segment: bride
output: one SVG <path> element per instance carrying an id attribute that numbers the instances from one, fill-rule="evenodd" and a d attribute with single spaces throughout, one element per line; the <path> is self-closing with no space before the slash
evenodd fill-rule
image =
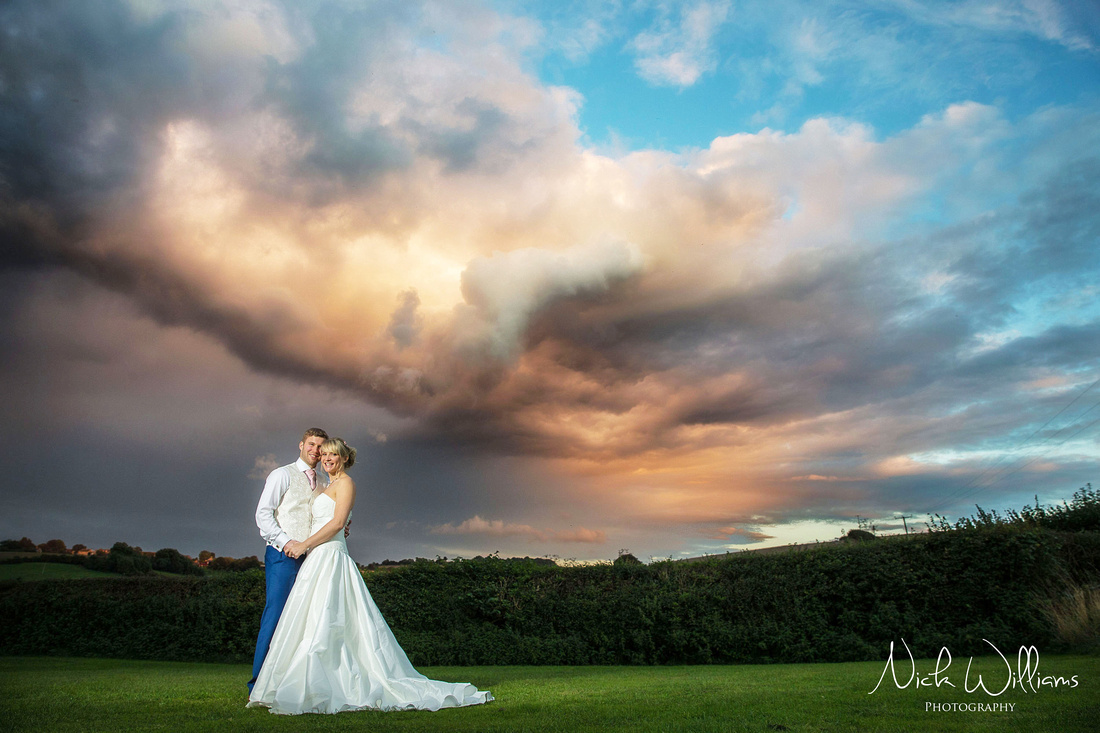
<path id="1" fill-rule="evenodd" d="M 355 484 L 345 471 L 353 465 L 356 451 L 340 438 L 330 438 L 321 447 L 321 465 L 330 477 L 329 485 L 311 500 L 311 535 L 301 546 L 301 552 L 311 550 L 300 570 L 275 631 L 268 654 L 249 698 L 248 707 L 265 707 L 278 714 L 328 713 L 356 710 L 432 710 L 485 703 L 494 699 L 489 691 L 480 691 L 471 684 L 434 681 L 415 671 L 371 597 L 355 562 L 349 557 L 342 529 L 350 516 L 355 497 Z"/>

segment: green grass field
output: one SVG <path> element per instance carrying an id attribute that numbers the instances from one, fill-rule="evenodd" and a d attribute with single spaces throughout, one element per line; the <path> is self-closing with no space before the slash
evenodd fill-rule
<path id="1" fill-rule="evenodd" d="M 173 731 L 304 731 L 321 730 L 513 732 L 518 731 L 760 731 L 961 731 L 1094 732 L 1100 728 L 1100 657 L 1043 656 L 1042 673 L 1078 678 L 1077 689 L 1043 687 L 1035 693 L 1011 689 L 998 697 L 962 691 L 966 660 L 955 659 L 950 677 L 959 689 L 898 688 L 889 679 L 871 696 L 885 662 L 839 664 L 645 667 L 508 667 L 422 668 L 429 677 L 470 682 L 492 691 L 497 700 L 488 705 L 435 712 L 347 713 L 334 716 L 274 716 L 264 710 L 244 709 L 247 666 L 59 658 L 0 658 L 0 731 Z M 1014 703 L 1013 712 L 926 711 L 926 703 Z M 987 679 L 1005 680 L 1004 666 L 999 658 L 974 660 Z M 934 662 L 918 662 L 919 673 L 931 672 Z"/>
<path id="2" fill-rule="evenodd" d="M 98 578 L 121 577 L 114 573 L 108 573 L 90 570 L 78 565 L 55 563 L 34 562 L 6 565 L 0 565 L 0 581 L 20 580 L 25 581 L 63 579 Z"/>

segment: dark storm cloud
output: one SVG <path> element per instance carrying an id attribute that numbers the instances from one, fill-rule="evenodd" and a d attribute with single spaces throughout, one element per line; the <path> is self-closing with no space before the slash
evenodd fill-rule
<path id="1" fill-rule="evenodd" d="M 240 79 L 248 73 L 231 54 L 223 59 L 215 75 L 200 67 L 188 46 L 188 34 L 195 32 L 198 14 L 182 9 L 145 16 L 126 2 L 65 4 L 10 2 L 0 10 L 5 42 L 0 47 L 3 109 L 0 113 L 0 165 L 7 202 L 32 201 L 49 207 L 61 226 L 84 223 L 115 195 L 138 184 L 159 147 L 163 123 L 177 117 L 198 117 L 216 121 L 236 115 L 248 101 L 238 97 Z"/>
<path id="2" fill-rule="evenodd" d="M 277 343 L 280 337 L 306 328 L 299 315 L 268 307 L 259 319 L 219 300 L 214 293 L 162 256 L 162 239 L 173 235 L 143 222 L 148 205 L 146 190 L 163 147 L 164 125 L 179 119 L 232 126 L 244 116 L 272 107 L 291 123 L 293 133 L 310 144 L 286 169 L 241 170 L 248 182 L 282 195 L 303 196 L 307 206 L 319 206 L 342 194 L 332 186 L 368 192 L 380 175 L 408 166 L 413 159 L 402 129 L 423 135 L 423 146 L 464 168 L 487 127 L 500 129 L 506 116 L 487 103 L 466 99 L 457 106 L 460 116 L 470 112 L 480 121 L 474 130 L 459 132 L 406 119 L 386 128 L 369 118 L 353 133 L 347 121 L 354 91 L 380 56 L 391 55 L 421 14 L 415 3 L 383 3 L 366 6 L 288 5 L 288 21 L 307 37 L 302 54 L 284 60 L 224 52 L 212 60 L 201 58 L 211 20 L 203 13 L 180 9 L 144 15 L 126 3 L 80 4 L 61 11 L 54 5 L 24 2 L 7 4 L 0 12 L 6 35 L 0 50 L 0 108 L 0 236 L 3 268 L 64 266 L 131 297 L 164 324 L 190 326 L 215 336 L 255 368 L 275 374 L 352 387 L 396 407 L 404 397 L 375 392 L 354 367 L 319 367 Z M 412 322 L 398 324 L 398 342 L 406 345 L 414 335 Z M 108 251 L 93 241 L 108 232 Z M 217 144 L 230 156 L 231 137 Z"/>
<path id="3" fill-rule="evenodd" d="M 139 179 L 160 116 L 194 105 L 180 63 L 168 50 L 180 26 L 170 18 L 148 27 L 137 23 L 125 6 L 116 3 L 72 5 L 62 13 L 48 4 L 15 2 L 0 7 L 0 25 L 4 30 L 4 42 L 0 44 L 0 237 L 4 267 L 61 264 L 68 245 L 88 234 L 97 208 Z"/>
<path id="4" fill-rule="evenodd" d="M 335 180 L 352 189 L 369 186 L 386 172 L 406 167 L 412 162 L 412 150 L 397 135 L 369 120 L 356 131 L 349 129 L 348 120 L 353 90 L 379 59 L 400 51 L 387 41 L 387 36 L 404 37 L 408 26 L 415 26 L 420 12 L 420 3 L 382 2 L 344 5 L 287 4 L 291 27 L 300 33 L 312 35 L 299 57 L 285 63 L 270 62 L 267 70 L 266 89 L 258 103 L 272 103 L 294 126 L 298 134 L 313 143 L 310 150 L 298 161 L 297 172 L 313 180 L 314 204 L 322 203 L 317 195 L 342 195 L 330 185 Z"/>
<path id="5" fill-rule="evenodd" d="M 289 249 L 298 249 L 301 279 L 322 278 L 314 253 L 341 257 L 339 245 L 316 241 L 316 222 L 336 218 L 349 233 L 405 231 L 420 217 L 415 181 L 396 181 L 394 192 L 371 201 L 383 178 L 411 167 L 417 155 L 438 158 L 449 172 L 462 172 L 489 158 L 495 167 L 540 148 L 530 137 L 540 130 L 473 91 L 457 94 L 449 108 L 427 86 L 404 98 L 403 74 L 424 74 L 401 60 L 421 42 L 445 48 L 466 15 L 451 7 L 390 2 L 365 5 L 291 4 L 225 15 L 215 9 L 139 9 L 120 2 L 64 9 L 36 3 L 11 3 L 1 11 L 8 40 L 0 50 L 2 108 L 0 120 L 0 241 L 5 242 L 2 267 L 65 266 L 133 298 L 164 324 L 185 324 L 217 337 L 255 368 L 280 375 L 338 383 L 397 409 L 411 409 L 432 381 L 403 375 L 395 382 L 376 370 L 370 379 L 361 376 L 372 364 L 333 363 L 319 369 L 286 345 L 287 335 L 303 330 L 307 315 L 279 305 L 280 293 L 256 292 L 257 307 L 234 305 L 220 280 L 232 281 L 231 273 L 186 261 L 190 250 L 204 250 L 213 238 L 222 258 L 231 256 L 239 231 L 205 231 L 191 240 L 163 210 L 175 202 L 172 197 L 156 200 L 152 191 L 163 185 L 166 148 L 189 143 L 186 135 L 209 129 L 203 153 L 229 168 L 230 184 L 246 196 L 239 219 L 284 216 Z M 412 311 L 394 321 L 397 346 L 409 346 L 418 327 Z M 371 104 L 387 104 L 397 111 L 384 121 Z M 286 272 L 265 283 L 260 283 L 287 291 Z M 273 137 L 254 150 L 247 148 L 267 130 Z M 479 77 L 458 67 L 453 75 Z"/>
<path id="6" fill-rule="evenodd" d="M 714 537 L 762 539 L 760 525 L 795 518 L 834 518 L 870 505 L 911 509 L 980 472 L 979 450 L 996 450 L 1058 410 L 1095 371 L 1100 180 L 1094 105 L 1048 109 L 1009 122 L 993 107 L 963 100 L 883 140 L 855 121 L 812 119 L 792 133 L 766 129 L 717 139 L 704 150 L 607 152 L 586 148 L 578 122 L 579 94 L 535 80 L 526 46 L 538 32 L 471 3 L 273 3 L 178 6 L 14 2 L 0 9 L 0 274 L 33 284 L 0 305 L 44 334 L 3 325 L 0 342 L 29 355 L 10 368 L 10 384 L 37 384 L 10 401 L 33 415 L 34 400 L 58 395 L 43 431 L 83 445 L 73 458 L 105 479 L 86 430 L 188 441 L 216 421 L 255 431 L 251 418 L 296 423 L 312 399 L 355 428 L 357 411 L 388 411 L 381 427 L 362 426 L 362 435 L 389 435 L 394 456 L 420 464 L 411 479 L 383 458 L 374 479 L 398 487 L 391 522 L 406 521 L 417 501 L 439 508 L 418 529 L 456 542 L 474 535 L 579 538 L 613 537 L 603 527 L 521 512 L 550 503 L 537 480 L 478 485 L 478 473 L 499 456 L 535 456 L 584 484 L 560 501 L 634 528 L 671 523 Z M 232 442 L 233 459 L 218 464 L 243 476 L 295 444 L 295 434 Z M 178 399 L 141 382 L 135 360 L 182 389 Z M 194 410 L 183 429 L 141 411 L 151 394 L 166 416 Z M 206 370 L 231 372 L 234 390 L 189 383 Z M 60 269 L 96 286 L 68 302 Z M 1048 474 L 1063 479 L 1079 459 L 1061 456 Z M 81 307 L 97 317 L 66 320 L 52 332 L 50 321 Z M 136 311 L 111 320 L 120 294 Z M 297 396 L 276 410 L 266 402 L 289 391 Z M 464 476 L 444 502 L 448 474 Z"/>

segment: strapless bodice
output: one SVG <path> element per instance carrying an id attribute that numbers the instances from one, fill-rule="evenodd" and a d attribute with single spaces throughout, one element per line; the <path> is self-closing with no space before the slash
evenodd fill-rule
<path id="1" fill-rule="evenodd" d="M 335 500 L 322 492 L 315 495 L 310 502 L 310 509 L 311 519 L 310 534 L 314 533 L 334 517 L 336 505 Z M 346 548 L 346 540 L 342 531 L 338 531 L 335 536 L 321 545 L 322 546 L 337 542 Z"/>

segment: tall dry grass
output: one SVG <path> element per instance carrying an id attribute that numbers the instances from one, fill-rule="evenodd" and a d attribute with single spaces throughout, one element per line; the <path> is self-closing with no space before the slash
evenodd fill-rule
<path id="1" fill-rule="evenodd" d="M 1085 587 L 1071 586 L 1060 598 L 1049 603 L 1044 610 L 1051 623 L 1058 640 L 1077 651 L 1100 652 L 1100 586 Z"/>

